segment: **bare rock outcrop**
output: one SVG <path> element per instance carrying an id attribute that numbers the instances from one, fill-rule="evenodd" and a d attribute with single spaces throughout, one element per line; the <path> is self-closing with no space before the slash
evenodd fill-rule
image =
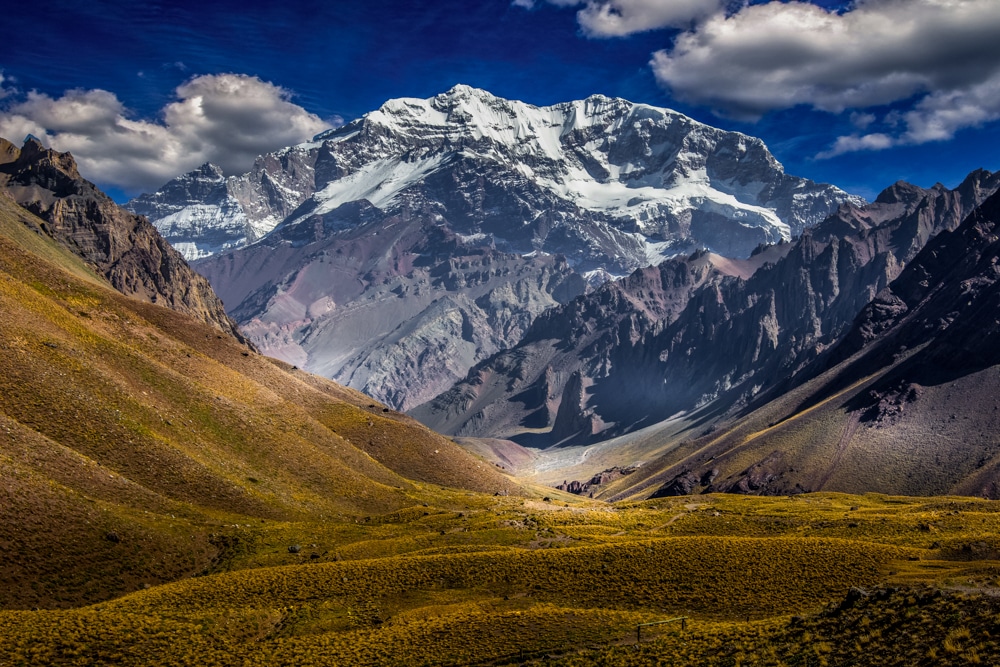
<path id="1" fill-rule="evenodd" d="M 30 137 L 19 150 L 8 141 L 0 139 L 0 183 L 17 203 L 46 222 L 44 231 L 80 257 L 122 293 L 146 301 L 156 303 L 193 316 L 250 345 L 226 313 L 223 305 L 206 279 L 193 271 L 181 255 L 167 243 L 146 219 L 126 211 L 79 174 L 75 161 L 70 154 L 47 149 L 35 138 Z"/>

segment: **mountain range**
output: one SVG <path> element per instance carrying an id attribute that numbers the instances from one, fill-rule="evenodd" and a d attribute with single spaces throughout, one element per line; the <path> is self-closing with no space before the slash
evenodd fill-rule
<path id="1" fill-rule="evenodd" d="M 305 143 L 259 158 L 250 173 L 226 178 L 209 164 L 129 203 L 131 210 L 145 214 L 206 275 L 259 349 L 361 390 L 400 409 L 410 409 L 448 389 L 475 364 L 516 344 L 537 315 L 611 279 L 704 247 L 730 257 L 746 258 L 758 245 L 790 240 L 844 204 L 864 202 L 836 188 L 787 175 L 759 139 L 710 127 L 672 111 L 599 96 L 549 107 L 537 107 L 460 85 L 432 99 L 395 99 L 360 119 Z"/>
<path id="2" fill-rule="evenodd" d="M 774 389 L 788 389 L 788 381 L 847 334 L 856 315 L 889 284 L 934 234 L 954 228 L 1000 186 L 1000 175 L 977 170 L 953 191 L 940 186 L 925 190 L 900 182 L 881 193 L 874 203 L 860 207 L 847 205 L 792 243 L 770 246 L 746 260 L 730 260 L 705 251 L 638 271 L 539 317 L 518 345 L 472 368 L 468 377 L 446 393 L 412 412 L 439 431 L 457 435 L 488 435 L 547 445 L 592 443 L 662 421 L 665 417 L 710 411 L 719 417 Z"/>
<path id="3" fill-rule="evenodd" d="M 432 100 L 399 100 L 312 143 L 263 157 L 250 175 L 227 177 L 210 165 L 148 197 L 189 237 L 174 249 L 144 216 L 125 210 L 81 176 L 74 159 L 29 137 L 21 147 L 0 141 L 0 664 L 293 665 L 631 664 L 728 665 L 756 656 L 768 664 L 997 664 L 997 574 L 1000 478 L 1000 174 L 976 170 L 954 189 L 895 183 L 870 203 L 781 174 L 766 158 L 730 164 L 741 147 L 760 156 L 760 142 L 702 127 L 673 113 L 600 97 L 541 110 L 460 86 Z M 411 408 L 410 415 L 299 366 L 318 367 Z M 737 251 L 710 238 L 737 228 L 756 244 Z M 662 161 L 667 127 L 687 127 L 672 162 Z M 632 188 L 640 199 L 610 206 L 619 188 Z M 291 195 L 297 177 L 315 181 L 310 195 Z M 318 164 L 341 174 L 314 187 Z M 615 152 L 618 142 L 636 142 L 633 158 Z"/>
<path id="4" fill-rule="evenodd" d="M 542 109 L 460 86 L 429 100 L 392 100 L 377 111 L 301 145 L 261 157 L 250 173 L 226 178 L 210 164 L 132 202 L 193 255 L 247 335 L 261 350 L 376 396 L 498 464 L 546 484 L 608 498 L 715 491 L 778 493 L 822 490 L 991 493 L 992 476 L 958 465 L 928 476 L 897 452 L 898 414 L 924 390 L 866 385 L 912 348 L 882 341 L 898 324 L 876 317 L 914 308 L 888 296 L 910 274 L 908 267 L 974 218 L 985 216 L 1000 175 L 978 169 L 954 189 L 895 183 L 868 204 L 835 188 L 787 176 L 758 139 L 710 128 L 671 111 L 598 96 Z M 812 418 L 822 414 L 837 436 L 832 443 L 800 425 Z M 862 349 L 887 350 L 878 361 L 851 361 Z M 987 469 L 993 454 L 984 443 L 974 458 Z M 996 329 L 986 322 L 978 336 L 988 339 Z M 867 391 L 878 408 L 849 392 Z M 943 336 L 947 325 L 923 323 Z M 866 419 L 880 410 L 895 417 Z M 831 394 L 854 402 L 831 404 Z M 937 448 L 921 443 L 922 457 Z"/>
<path id="5" fill-rule="evenodd" d="M 719 429 L 688 440 L 637 473 L 611 494 L 673 495 L 711 491 L 777 494 L 831 489 L 847 492 L 865 490 L 911 495 L 954 494 L 1000 498 L 1000 446 L 995 435 L 1000 422 L 996 342 L 1000 326 L 998 315 L 1000 194 L 994 194 L 969 213 L 957 228 L 943 230 L 926 243 L 892 282 L 863 307 L 833 347 L 788 381 L 780 384 Z"/>

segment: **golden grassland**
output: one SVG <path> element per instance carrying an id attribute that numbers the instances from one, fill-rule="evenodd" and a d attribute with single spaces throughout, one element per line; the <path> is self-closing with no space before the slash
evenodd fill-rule
<path id="1" fill-rule="evenodd" d="M 0 611 L 0 665 L 58 664 L 379 665 L 515 664 L 520 660 L 569 665 L 906 664 L 989 664 L 998 646 L 988 635 L 1000 612 L 991 595 L 1000 591 L 1000 504 L 971 498 L 913 498 L 824 494 L 777 498 L 720 495 L 665 499 L 612 506 L 583 502 L 545 502 L 424 487 L 427 502 L 401 511 L 349 521 L 270 521 L 226 526 L 224 534 L 238 546 L 214 574 L 178 580 L 77 610 Z M 676 624 L 647 628 L 641 648 L 632 647 L 637 623 L 688 616 L 684 631 Z M 878 663 L 877 657 L 891 643 L 904 645 L 910 660 Z M 846 606 L 842 602 L 851 586 L 881 592 Z"/>
<path id="2" fill-rule="evenodd" d="M 520 490 L 514 481 L 443 437 L 353 391 L 253 353 L 219 331 L 166 308 L 126 298 L 106 285 L 68 250 L 42 234 L 42 223 L 0 194 L 0 551 L 0 608 L 75 607 L 180 578 L 216 571 L 248 548 L 250 537 L 228 527 L 268 521 L 328 520 L 346 523 L 422 505 L 428 489 L 442 484 L 486 492 Z"/>

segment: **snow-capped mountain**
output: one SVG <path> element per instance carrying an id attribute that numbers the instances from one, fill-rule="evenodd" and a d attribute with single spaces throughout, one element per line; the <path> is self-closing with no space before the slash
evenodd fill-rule
<path id="1" fill-rule="evenodd" d="M 417 200 L 434 203 L 438 213 L 448 212 L 459 233 L 513 252 L 563 253 L 580 272 L 593 272 L 598 282 L 703 246 L 727 256 L 747 256 L 759 243 L 784 241 L 823 219 L 842 202 L 863 203 L 836 188 L 787 175 L 759 139 L 706 126 L 674 111 L 601 96 L 545 107 L 499 98 L 486 92 L 461 85 L 430 99 L 395 99 L 358 120 L 299 145 L 259 158 L 251 173 L 226 179 L 208 165 L 132 202 L 132 209 L 145 214 L 191 259 L 256 240 L 279 223 L 290 224 L 330 213 L 342 204 L 363 199 L 389 213 Z"/>
<path id="2" fill-rule="evenodd" d="M 135 201 L 171 241 L 193 256 L 234 315 L 261 350 L 364 391 L 402 410 L 441 394 L 487 356 L 516 345 L 538 314 L 614 277 L 704 246 L 726 256 L 747 256 L 760 244 L 790 238 L 847 202 L 861 201 L 836 188 L 787 175 L 759 139 L 706 126 L 676 112 L 600 96 L 544 108 L 504 99 L 465 85 L 432 98 L 392 100 L 360 119 L 303 143 L 259 158 L 250 173 L 225 179 L 210 166 L 176 180 L 157 193 Z"/>
<path id="3" fill-rule="evenodd" d="M 196 259 L 244 245 L 253 237 L 254 232 L 240 204 L 229 192 L 229 183 L 218 166 L 207 163 L 196 170 L 172 180 L 155 193 L 143 195 L 127 204 L 127 208 L 135 213 L 147 216 L 165 238 L 189 260 Z"/>
<path id="4" fill-rule="evenodd" d="M 219 167 L 210 163 L 172 180 L 155 193 L 143 195 L 127 203 L 125 208 L 150 219 L 164 237 L 190 261 L 242 246 L 260 239 L 274 228 L 286 215 L 297 207 L 312 191 L 308 184 L 297 183 L 297 173 L 287 157 L 298 153 L 285 153 L 286 159 L 282 161 L 270 155 L 258 158 L 252 170 L 246 174 L 227 178 Z"/>

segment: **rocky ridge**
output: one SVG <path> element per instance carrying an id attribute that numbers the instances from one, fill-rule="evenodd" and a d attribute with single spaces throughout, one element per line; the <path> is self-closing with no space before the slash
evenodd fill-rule
<path id="1" fill-rule="evenodd" d="M 742 276 L 717 270 L 708 280 L 680 282 L 682 298 L 674 311 L 636 308 L 633 303 L 665 298 L 663 279 L 654 289 L 641 272 L 577 300 L 540 318 L 518 346 L 480 364 L 448 393 L 411 412 L 425 423 L 448 434 L 505 436 L 538 444 L 581 444 L 625 433 L 677 414 L 687 414 L 710 405 L 717 415 L 795 386 L 793 378 L 849 332 L 855 316 L 881 290 L 885 288 L 934 234 L 953 228 L 1000 185 L 1000 175 L 974 171 L 955 191 L 939 186 L 926 190 L 898 182 L 865 207 L 845 206 L 794 243 L 770 249 L 772 255 Z M 582 398 L 574 393 L 570 418 L 558 398 L 571 381 L 586 388 Z M 676 261 L 659 266 L 662 278 L 685 265 Z M 699 258 L 689 257 L 686 272 Z M 570 431 L 557 427 L 572 423 Z M 553 418 L 562 411 L 561 423 Z"/>
<path id="2" fill-rule="evenodd" d="M 80 257 L 116 289 L 124 294 L 191 315 L 248 344 L 206 279 L 192 270 L 180 253 L 169 245 L 146 219 L 124 210 L 91 183 L 82 178 L 71 155 L 47 149 L 35 138 L 29 137 L 20 149 L 4 139 L 0 139 L 0 185 L 17 204 L 46 222 L 44 232 Z"/>
<path id="3" fill-rule="evenodd" d="M 850 492 L 861 489 L 904 495 L 952 494 L 1000 498 L 1000 452 L 994 435 L 1000 426 L 1000 357 L 998 351 L 1000 295 L 1000 240 L 1000 194 L 994 194 L 969 214 L 957 229 L 938 233 L 858 315 L 836 347 L 798 374 L 789 391 L 772 391 L 733 422 L 708 435 L 694 439 L 644 467 L 628 489 L 615 489 L 620 495 L 649 494 L 663 496 L 708 492 L 783 494 L 830 490 Z"/>

